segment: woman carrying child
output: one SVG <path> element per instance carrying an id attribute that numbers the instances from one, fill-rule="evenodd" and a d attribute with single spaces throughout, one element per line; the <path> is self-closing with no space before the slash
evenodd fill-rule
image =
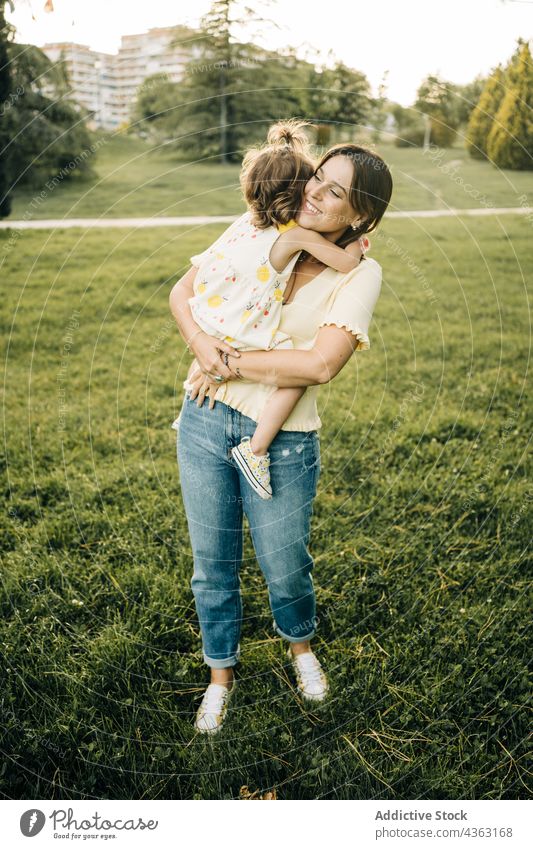
<path id="1" fill-rule="evenodd" d="M 201 628 L 204 660 L 211 669 L 211 680 L 196 716 L 195 727 L 202 732 L 215 733 L 222 725 L 234 683 L 233 668 L 239 660 L 242 612 L 239 573 L 242 556 L 242 521 L 246 513 L 256 554 L 267 583 L 275 631 L 290 643 L 288 652 L 302 697 L 315 702 L 323 700 L 329 690 L 326 676 L 309 643 L 316 630 L 313 560 L 308 550 L 311 514 L 320 469 L 319 420 L 315 401 L 318 385 L 331 381 L 355 351 L 369 348 L 368 329 L 381 284 L 381 268 L 375 260 L 361 256 L 368 245 L 365 234 L 374 230 L 384 214 L 392 193 L 392 179 L 386 164 L 377 154 L 352 144 L 335 146 L 315 166 L 309 155 L 302 123 L 286 122 L 272 127 L 265 148 L 247 152 L 240 180 L 248 209 L 206 252 L 191 258 L 192 267 L 171 291 L 170 306 L 184 340 L 196 356 L 184 385 L 186 393 L 180 416 L 173 425 L 178 431 L 178 465 L 194 560 L 192 587 Z"/>

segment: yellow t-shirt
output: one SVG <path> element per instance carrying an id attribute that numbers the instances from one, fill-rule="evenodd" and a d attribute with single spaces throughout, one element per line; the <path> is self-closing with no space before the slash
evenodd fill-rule
<path id="1" fill-rule="evenodd" d="M 307 284 L 297 291 L 292 302 L 282 306 L 279 330 L 292 336 L 295 349 L 310 350 L 314 345 L 319 328 L 331 324 L 347 329 L 356 335 L 358 342 L 356 350 L 367 350 L 370 346 L 368 331 L 374 308 L 380 293 L 382 276 L 381 266 L 375 259 L 367 257 L 351 272 L 343 274 L 328 267 Z M 244 380 L 229 380 L 218 388 L 214 401 L 221 401 L 256 421 L 270 395 L 277 390 L 275 386 Z M 309 386 L 281 428 L 290 431 L 306 431 L 318 429 L 322 426 L 316 402 L 319 385 Z M 194 359 L 188 375 L 199 367 Z"/>

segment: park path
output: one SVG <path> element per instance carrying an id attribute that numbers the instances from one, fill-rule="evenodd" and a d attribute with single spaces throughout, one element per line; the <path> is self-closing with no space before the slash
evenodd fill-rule
<path id="1" fill-rule="evenodd" d="M 0 221 L 0 229 L 49 229 L 80 228 L 138 228 L 176 226 L 191 226 L 218 223 L 230 223 L 236 220 L 238 216 L 194 216 L 172 217 L 130 218 L 81 218 L 24 220 L 9 219 Z M 385 218 L 394 219 L 430 218 L 443 217 L 476 216 L 515 214 L 529 214 L 533 212 L 533 207 L 491 208 L 418 210 L 394 211 L 386 213 Z"/>

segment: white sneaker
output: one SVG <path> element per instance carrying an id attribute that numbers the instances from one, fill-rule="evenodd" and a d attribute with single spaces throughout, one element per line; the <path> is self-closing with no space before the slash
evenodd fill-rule
<path id="1" fill-rule="evenodd" d="M 251 448 L 250 437 L 244 437 L 238 446 L 234 447 L 231 451 L 232 455 L 247 481 L 258 495 L 265 500 L 272 498 L 272 489 L 270 483 L 270 458 L 268 453 L 265 455 L 255 455 Z"/>
<path id="2" fill-rule="evenodd" d="M 303 698 L 313 701 L 323 701 L 328 693 L 329 686 L 324 672 L 318 659 L 311 650 L 294 656 L 289 646 L 287 654 L 292 663 L 296 676 L 298 685 L 298 689 Z"/>
<path id="3" fill-rule="evenodd" d="M 208 686 L 204 694 L 201 704 L 197 711 L 194 727 L 198 732 L 212 734 L 218 732 L 222 726 L 226 715 L 228 700 L 236 685 L 234 680 L 231 690 L 224 685 L 213 683 Z"/>

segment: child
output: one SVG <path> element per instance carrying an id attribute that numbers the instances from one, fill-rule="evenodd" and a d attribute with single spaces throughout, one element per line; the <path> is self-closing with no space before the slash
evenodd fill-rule
<path id="1" fill-rule="evenodd" d="M 302 122 L 279 122 L 270 129 L 265 147 L 248 151 L 244 159 L 240 181 L 249 211 L 232 224 L 206 252 L 192 259 L 200 265 L 193 285 L 195 294 L 189 301 L 192 314 L 201 329 L 224 340 L 240 351 L 294 347 L 291 338 L 278 330 L 284 291 L 299 254 L 303 250 L 337 271 L 347 273 L 356 267 L 368 242 L 363 238 L 341 249 L 318 233 L 298 226 L 294 218 L 301 206 L 304 188 L 314 171 Z M 269 446 L 305 391 L 305 387 L 277 389 L 269 399 L 260 416 L 253 438 L 254 450 L 249 436 L 231 451 L 247 482 L 262 499 L 271 499 Z"/>

